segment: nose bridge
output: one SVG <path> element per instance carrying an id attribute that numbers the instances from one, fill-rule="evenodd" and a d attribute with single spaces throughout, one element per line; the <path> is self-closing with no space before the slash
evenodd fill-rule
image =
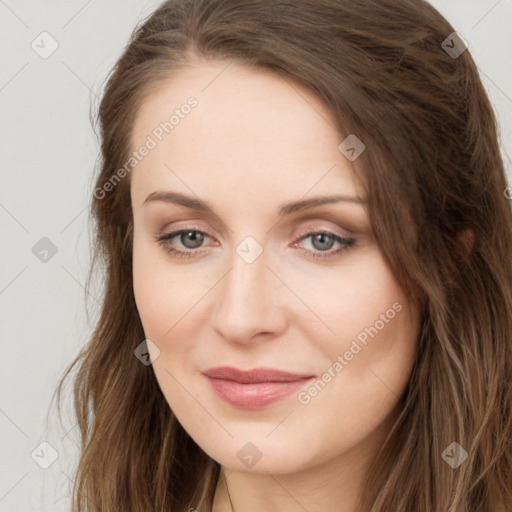
<path id="1" fill-rule="evenodd" d="M 267 267 L 269 262 L 267 256 L 260 244 L 251 237 L 246 237 L 235 249 L 230 260 L 230 269 L 218 289 L 217 302 L 214 321 L 216 329 L 225 337 L 233 340 L 248 341 L 257 333 L 274 333 L 282 327 L 283 313 L 277 305 L 276 300 L 275 276 Z"/>

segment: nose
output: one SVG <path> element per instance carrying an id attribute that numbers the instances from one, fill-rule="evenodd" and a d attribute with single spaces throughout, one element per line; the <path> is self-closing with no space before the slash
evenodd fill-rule
<path id="1" fill-rule="evenodd" d="M 231 260 L 232 266 L 226 275 L 215 288 L 216 292 L 214 298 L 216 303 L 212 320 L 214 329 L 227 341 L 246 344 L 257 339 L 273 339 L 286 330 L 287 316 L 283 301 L 286 300 L 285 286 L 276 276 L 274 271 L 268 266 L 269 262 L 264 251 L 255 261 L 248 262 L 235 252 Z"/>

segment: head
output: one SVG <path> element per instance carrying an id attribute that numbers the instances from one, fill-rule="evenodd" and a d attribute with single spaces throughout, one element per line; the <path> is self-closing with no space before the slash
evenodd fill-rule
<path id="1" fill-rule="evenodd" d="M 248 442 L 260 460 L 249 469 L 256 472 L 293 473 L 333 460 L 333 453 L 344 459 L 359 445 L 365 444 L 365 453 L 381 443 L 382 425 L 397 410 L 396 406 L 407 385 L 415 359 L 420 325 L 420 308 L 396 280 L 375 239 L 367 209 L 366 192 L 358 182 L 350 160 L 340 152 L 341 135 L 328 108 L 303 86 L 290 83 L 272 72 L 224 61 L 193 61 L 145 99 L 133 126 L 131 148 L 140 148 L 162 120 L 162 113 L 183 105 L 192 93 L 198 104 L 132 171 L 130 196 L 133 215 L 133 285 L 135 301 L 150 351 L 154 347 L 153 368 L 164 396 L 182 427 L 209 456 L 228 468 L 248 469 L 239 453 Z M 245 370 L 264 367 L 312 377 L 286 398 L 271 404 L 255 402 L 235 404 L 218 398 L 204 372 L 223 365 Z M 317 199 L 339 197 L 327 203 Z"/>
<path id="2" fill-rule="evenodd" d="M 440 46 L 454 30 L 427 2 L 357 1 L 241 2 L 177 0 L 166 2 L 136 30 L 108 80 L 99 111 L 103 156 L 92 199 L 98 257 L 106 263 L 105 298 L 98 326 L 83 353 L 75 394 L 84 441 L 78 481 L 105 510 L 147 506 L 181 510 L 210 501 L 220 466 L 252 472 L 289 473 L 356 457 L 367 476 L 360 507 L 374 511 L 443 509 L 481 502 L 490 510 L 501 506 L 499 486 L 510 468 L 510 445 L 504 441 L 512 419 L 496 406 L 510 407 L 511 394 L 500 382 L 510 376 L 512 219 L 493 112 L 468 50 L 455 59 Z M 283 399 L 259 406 L 235 406 L 218 397 L 204 371 L 224 365 L 247 369 L 270 367 L 310 378 Z M 469 456 L 455 471 L 442 454 L 455 440 Z M 147 349 L 153 362 L 149 366 L 133 355 Z M 246 451 L 259 460 L 249 466 L 242 459 Z M 489 467 L 490 452 L 502 462 Z M 337 195 L 337 202 L 311 201 Z M 92 399 L 93 416 L 82 405 Z"/>

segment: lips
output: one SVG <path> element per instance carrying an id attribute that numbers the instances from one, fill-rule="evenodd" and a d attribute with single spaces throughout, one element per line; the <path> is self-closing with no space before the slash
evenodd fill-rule
<path id="1" fill-rule="evenodd" d="M 233 406 L 248 409 L 257 409 L 283 399 L 298 390 L 316 376 L 309 374 L 298 374 L 280 370 L 267 368 L 258 368 L 250 370 L 243 370 L 226 366 L 208 369 L 203 373 L 213 390 L 219 398 Z"/>

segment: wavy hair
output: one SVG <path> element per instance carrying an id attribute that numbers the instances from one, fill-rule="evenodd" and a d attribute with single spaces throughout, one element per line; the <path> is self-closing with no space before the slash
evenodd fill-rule
<path id="1" fill-rule="evenodd" d="M 91 218 L 94 229 L 93 259 L 86 284 L 89 288 L 94 268 L 102 270 L 104 285 L 100 314 L 90 339 L 67 369 L 58 385 L 59 401 L 63 382 L 75 367 L 73 402 L 80 433 L 80 454 L 73 491 L 72 512 L 186 511 L 199 505 L 202 512 L 210 511 L 221 466 L 202 451 L 178 422 L 160 390 L 151 366 L 143 366 L 132 353 L 145 337 L 134 300 L 132 276 L 132 220 L 129 173 L 112 187 L 106 185 L 131 156 L 131 127 L 148 93 L 195 60 L 222 59 L 269 70 L 292 83 L 304 85 L 323 101 L 333 115 L 341 140 L 352 133 L 365 143 L 366 151 L 351 164 L 367 195 L 370 220 L 384 258 L 411 299 L 421 298 L 422 320 L 418 351 L 410 381 L 401 399 L 401 412 L 374 460 L 362 490 L 358 509 L 374 512 L 511 512 L 512 504 L 512 216 L 496 118 L 469 49 L 454 58 L 442 45 L 455 32 L 451 24 L 425 0 L 166 0 L 134 29 L 127 45 L 106 80 L 97 115 L 101 139 L 101 157 L 91 198 Z M 467 454 L 467 459 L 454 469 L 443 455 L 455 441 Z"/>

